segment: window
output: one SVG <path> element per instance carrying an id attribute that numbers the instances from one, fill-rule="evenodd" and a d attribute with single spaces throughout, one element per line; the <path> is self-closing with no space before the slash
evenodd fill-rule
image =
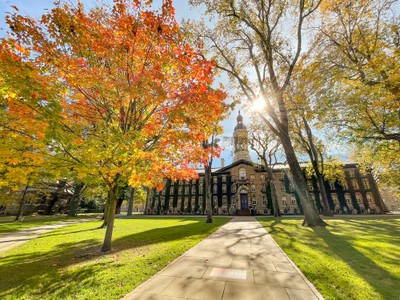
<path id="1" fill-rule="evenodd" d="M 280 174 L 280 180 L 284 180 L 284 172 L 283 170 Z"/>
<path id="2" fill-rule="evenodd" d="M 293 196 L 291 196 L 291 204 L 297 204 L 296 198 Z"/>
<path id="3" fill-rule="evenodd" d="M 203 185 L 204 179 L 204 177 L 200 177 L 199 180 L 199 185 Z"/>
<path id="4" fill-rule="evenodd" d="M 266 185 L 267 184 L 263 183 L 262 188 L 262 192 L 266 192 Z"/>
<path id="5" fill-rule="evenodd" d="M 161 198 L 161 205 L 164 206 L 165 204 L 165 198 L 163 195 Z"/>
<path id="6" fill-rule="evenodd" d="M 187 207 L 188 205 L 189 199 L 190 198 L 186 197 L 184 199 L 184 207 Z"/>
<path id="7" fill-rule="evenodd" d="M 368 203 L 373 203 L 374 201 L 374 199 L 372 193 L 368 192 L 366 195 L 366 196 Z"/>
<path id="8" fill-rule="evenodd" d="M 203 202 L 203 196 L 199 196 L 199 205 L 202 206 Z"/>
<path id="9" fill-rule="evenodd" d="M 335 204 L 339 204 L 339 202 L 337 194 L 333 193 L 332 195 L 331 193 L 332 200 L 334 203 Z"/>
<path id="10" fill-rule="evenodd" d="M 285 191 L 285 184 L 283 183 L 281 183 L 281 191 Z"/>
<path id="11" fill-rule="evenodd" d="M 335 190 L 335 183 L 330 182 L 329 185 L 330 183 L 330 188 L 331 190 Z"/>
<path id="12" fill-rule="evenodd" d="M 359 189 L 359 187 L 357 179 L 353 179 L 352 182 L 353 188 L 355 189 Z"/>
<path id="13" fill-rule="evenodd" d="M 350 177 L 354 177 L 355 175 L 355 170 L 354 169 L 350 169 L 349 171 L 349 175 Z"/>
<path id="14" fill-rule="evenodd" d="M 251 191 L 254 192 L 256 191 L 256 187 L 255 184 L 252 184 L 251 187 Z"/>
<path id="15" fill-rule="evenodd" d="M 252 183 L 255 179 L 255 177 L 252 173 L 252 175 L 250 175 L 250 181 L 252 181 Z"/>
<path id="16" fill-rule="evenodd" d="M 267 204 L 267 198 L 265 195 L 263 198 L 263 205 L 266 206 Z"/>
<path id="17" fill-rule="evenodd" d="M 345 181 L 343 183 L 343 189 L 345 190 L 349 190 L 348 183 L 349 182 Z"/>
<path id="18" fill-rule="evenodd" d="M 234 183 L 231 187 L 231 191 L 232 193 L 236 193 L 236 186 Z"/>
<path id="19" fill-rule="evenodd" d="M 287 202 L 286 197 L 282 197 L 282 201 L 283 205 L 287 205 Z"/>
<path id="20" fill-rule="evenodd" d="M 236 176 L 234 175 L 231 176 L 231 180 L 232 182 L 236 181 Z"/>
<path id="21" fill-rule="evenodd" d="M 239 171 L 239 176 L 240 180 L 245 180 L 247 177 L 246 170 L 244 168 L 240 168 Z"/>
<path id="22" fill-rule="evenodd" d="M 351 195 L 349 193 L 345 193 L 344 197 L 345 196 L 346 203 L 351 204 L 352 202 Z"/>
<path id="23" fill-rule="evenodd" d="M 222 205 L 227 206 L 227 196 L 223 196 L 222 199 Z"/>
<path id="24" fill-rule="evenodd" d="M 313 186 L 312 181 L 307 181 L 307 184 L 309 191 L 313 191 Z"/>
<path id="25" fill-rule="evenodd" d="M 363 178 L 363 184 L 365 189 L 370 189 L 370 186 L 368 178 Z"/>
<path id="26" fill-rule="evenodd" d="M 212 180 L 213 178 L 213 183 L 217 183 L 218 178 L 216 177 L 218 176 L 213 176 Z"/>
<path id="27" fill-rule="evenodd" d="M 213 192 L 215 195 L 216 193 L 217 195 L 218 189 L 217 185 L 213 185 Z"/>
<path id="28" fill-rule="evenodd" d="M 211 206 L 215 207 L 213 206 L 218 206 L 218 197 L 217 196 L 213 196 L 213 205 Z"/>
<path id="29" fill-rule="evenodd" d="M 185 189 L 185 194 L 189 194 L 189 186 L 186 186 Z"/>
<path id="30" fill-rule="evenodd" d="M 362 204 L 363 204 L 363 198 L 361 194 L 362 193 L 356 193 L 356 197 L 357 203 Z"/>
<path id="31" fill-rule="evenodd" d="M 293 192 L 294 190 L 294 186 L 292 182 L 291 184 L 290 182 L 289 187 L 290 192 Z"/>
<path id="32" fill-rule="evenodd" d="M 226 182 L 226 175 L 223 175 L 222 178 L 222 182 Z"/>
<path id="33" fill-rule="evenodd" d="M 170 189 L 170 194 L 173 194 L 174 192 L 174 186 L 171 186 Z"/>
<path id="34" fill-rule="evenodd" d="M 182 186 L 179 186 L 178 193 L 181 194 L 182 194 Z"/>
<path id="35" fill-rule="evenodd" d="M 199 194 L 203 194 L 203 186 L 202 183 L 199 187 Z"/>
<path id="36" fill-rule="evenodd" d="M 252 201 L 253 207 L 256 207 L 257 203 L 256 200 L 254 200 Z"/>
<path id="37" fill-rule="evenodd" d="M 261 181 L 265 181 L 265 175 L 260 175 L 260 177 Z"/>
<path id="38" fill-rule="evenodd" d="M 222 192 L 225 193 L 227 192 L 227 188 L 226 184 L 223 184 L 222 187 Z"/>

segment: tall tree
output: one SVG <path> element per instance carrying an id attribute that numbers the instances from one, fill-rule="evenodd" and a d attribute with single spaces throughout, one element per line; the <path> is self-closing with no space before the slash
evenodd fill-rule
<path id="1" fill-rule="evenodd" d="M 127 180 L 132 187 L 146 186 L 161 189 L 165 177 L 176 179 L 189 179 L 197 176 L 191 164 L 200 161 L 206 156 L 200 142 L 208 138 L 207 133 L 218 121 L 225 108 L 223 101 L 225 95 L 220 89 L 212 89 L 214 63 L 202 57 L 200 48 L 188 44 L 176 23 L 171 1 L 165 0 L 160 11 L 150 10 L 151 1 L 115 0 L 112 6 L 104 5 L 86 11 L 81 3 L 76 7 L 66 3 L 59 4 L 39 20 L 21 16 L 17 12 L 7 17 L 12 32 L 10 38 L 1 40 L 2 59 L 0 60 L 5 73 L 14 72 L 11 77 L 24 77 L 26 73 L 21 74 L 9 60 L 26 63 L 36 72 L 35 80 L 40 81 L 44 88 L 35 98 L 41 112 L 40 118 L 45 120 L 47 126 L 45 135 L 52 150 L 51 160 L 61 162 L 64 167 L 75 170 L 81 178 L 101 178 L 109 192 L 106 231 L 101 251 L 110 252 L 117 197 L 120 187 Z M 11 83 L 15 95 L 27 89 L 21 84 Z M 15 53 L 30 53 L 21 58 Z"/>
<path id="2" fill-rule="evenodd" d="M 338 128 L 344 140 L 354 144 L 354 152 L 358 153 L 357 158 L 364 161 L 373 166 L 374 171 L 382 175 L 381 179 L 389 184 L 400 185 L 400 178 L 398 168 L 400 161 L 400 82 L 399 78 L 400 68 L 400 23 L 398 2 L 390 0 L 345 0 L 337 1 L 329 0 L 323 2 L 322 9 L 321 22 L 319 28 L 320 34 L 314 49 L 319 49 L 319 55 L 316 60 L 316 64 L 320 66 L 320 74 L 328 79 L 330 90 L 325 97 L 331 100 L 332 113 L 330 120 L 330 124 Z"/>
<path id="3" fill-rule="evenodd" d="M 210 51 L 216 56 L 218 67 L 226 72 L 239 92 L 238 97 L 244 97 L 251 103 L 258 98 L 265 102 L 266 109 L 258 114 L 263 121 L 274 134 L 279 137 L 286 155 L 302 205 L 304 213 L 304 225 L 309 226 L 325 225 L 324 221 L 319 216 L 308 191 L 305 179 L 294 150 L 290 134 L 287 105 L 288 98 L 287 93 L 294 69 L 302 52 L 304 23 L 314 14 L 321 1 L 298 1 L 282 0 L 276 1 L 210 0 L 206 1 L 190 0 L 193 5 L 205 5 L 207 14 L 215 16 L 216 20 L 211 30 L 197 24 L 191 27 L 195 33 L 204 38 Z"/>
<path id="4" fill-rule="evenodd" d="M 272 134 L 264 124 L 259 122 L 259 121 L 256 117 L 250 119 L 250 123 L 248 128 L 249 132 L 249 142 L 250 148 L 254 150 L 259 158 L 266 169 L 267 174 L 266 181 L 270 187 L 271 193 L 271 197 L 273 212 L 274 217 L 280 217 L 281 215 L 277 194 L 273 172 L 274 165 L 278 162 L 277 156 L 279 151 L 281 151 L 280 146 L 281 146 L 279 141 L 277 141 L 276 136 Z"/>

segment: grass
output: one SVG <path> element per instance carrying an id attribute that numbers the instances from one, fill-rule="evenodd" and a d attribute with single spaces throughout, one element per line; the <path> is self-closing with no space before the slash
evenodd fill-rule
<path id="1" fill-rule="evenodd" d="M 111 254 L 101 255 L 99 251 L 104 237 L 105 229 L 98 229 L 100 222 L 94 221 L 72 225 L 56 230 L 32 240 L 21 246 L 0 255 L 0 299 L 118 299 L 131 291 L 137 286 L 161 269 L 174 259 L 192 247 L 229 220 L 228 218 L 214 218 L 214 223 L 206 224 L 203 218 L 182 218 L 176 217 L 160 218 L 143 217 L 139 218 L 125 218 L 116 220 L 113 237 L 113 250 Z"/>
<path id="2" fill-rule="evenodd" d="M 62 221 L 67 221 L 83 219 L 89 218 L 93 218 L 101 214 L 83 214 L 76 217 L 71 218 L 66 215 L 50 216 L 43 215 L 31 216 L 27 216 L 21 221 L 14 221 L 16 216 L 6 216 L 0 217 L 0 234 L 3 233 L 12 232 L 24 229 L 40 226 L 52 224 Z"/>
<path id="3" fill-rule="evenodd" d="M 355 299 L 364 300 L 371 299 L 400 300 L 400 217 L 374 218 L 369 217 L 343 218 L 335 218 L 326 220 L 329 225 L 325 228 L 321 227 L 313 229 L 301 226 L 302 219 L 288 219 L 262 218 L 258 219 L 275 240 L 307 277 L 316 287 L 326 299 Z"/>

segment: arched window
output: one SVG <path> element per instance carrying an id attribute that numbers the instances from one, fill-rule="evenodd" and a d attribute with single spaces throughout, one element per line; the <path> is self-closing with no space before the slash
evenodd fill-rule
<path id="1" fill-rule="evenodd" d="M 244 168 L 240 168 L 239 171 L 239 177 L 241 180 L 245 180 L 247 178 L 246 169 Z"/>
<path id="2" fill-rule="evenodd" d="M 245 189 L 241 189 L 240 192 L 242 194 L 247 194 L 247 190 Z"/>

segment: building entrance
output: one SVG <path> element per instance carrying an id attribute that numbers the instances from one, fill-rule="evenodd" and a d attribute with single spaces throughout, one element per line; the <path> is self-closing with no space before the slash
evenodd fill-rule
<path id="1" fill-rule="evenodd" d="M 248 209 L 248 195 L 246 190 L 241 190 L 240 195 L 241 210 L 242 209 Z"/>

